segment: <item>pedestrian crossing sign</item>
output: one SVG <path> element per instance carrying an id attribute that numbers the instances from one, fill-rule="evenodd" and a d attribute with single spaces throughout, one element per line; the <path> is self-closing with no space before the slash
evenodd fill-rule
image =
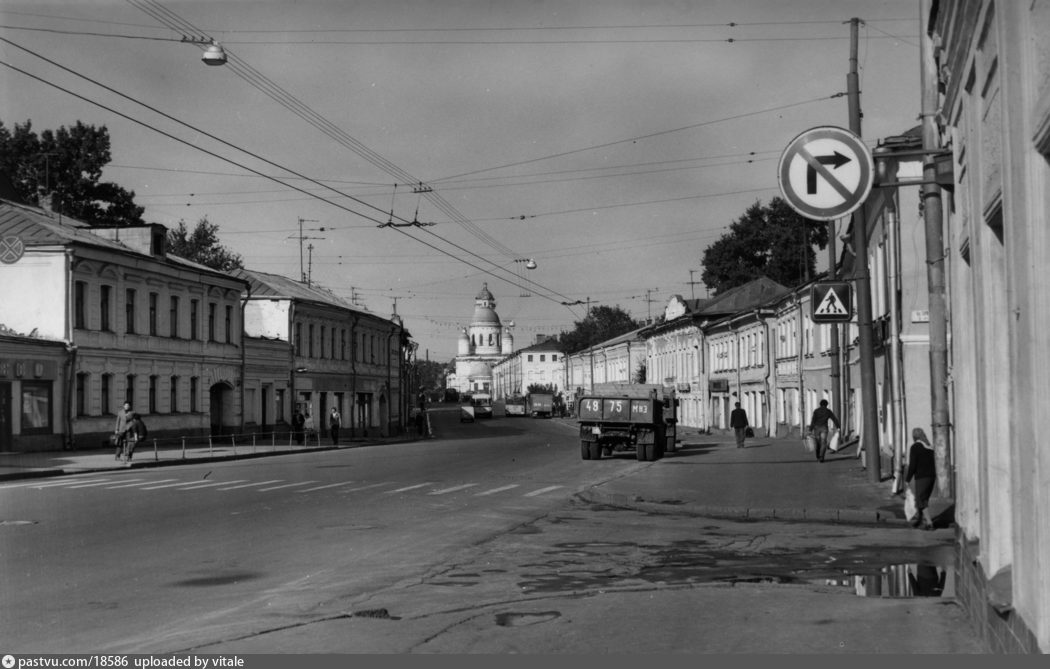
<path id="1" fill-rule="evenodd" d="M 851 287 L 848 282 L 823 282 L 812 286 L 811 295 L 812 321 L 818 323 L 826 323 L 849 322 L 852 318 L 852 296 Z"/>

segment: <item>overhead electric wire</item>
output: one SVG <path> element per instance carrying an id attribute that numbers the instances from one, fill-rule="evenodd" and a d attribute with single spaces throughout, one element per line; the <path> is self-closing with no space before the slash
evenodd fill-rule
<path id="1" fill-rule="evenodd" d="M 150 124 L 54 83 L 5 61 L 0 60 L 0 64 L 24 75 L 118 116 L 199 151 L 240 168 L 281 184 L 293 190 L 298 191 L 378 224 L 384 224 L 382 220 L 374 218 L 334 201 L 323 198 L 293 184 L 286 183 L 275 177 L 267 175 L 253 168 L 190 142 Z M 474 264 L 424 240 L 409 234 L 400 228 L 394 227 L 397 232 L 494 278 L 515 285 L 513 281 Z M 467 251 L 502 271 L 510 272 L 496 263 L 490 261 Z M 529 282 L 555 295 L 559 294 L 529 279 Z M 434 235 L 446 243 L 466 251 L 457 245 L 436 235 Z M 561 302 L 545 294 L 540 296 L 553 302 Z M 10 41 L 0 37 L 2 41 L 18 46 Z M 18 47 L 29 53 L 34 53 L 22 47 Z M 97 84 L 104 88 L 111 89 L 101 84 Z M 281 166 L 276 166 L 281 169 L 286 169 Z"/>
<path id="2" fill-rule="evenodd" d="M 227 65 L 236 74 L 272 99 L 291 111 L 340 144 L 351 150 L 405 184 L 422 184 L 423 182 L 394 164 L 356 139 L 296 98 L 232 53 L 227 52 Z M 510 258 L 521 256 L 494 238 L 468 219 L 438 194 L 429 189 L 424 195 L 429 202 L 485 244 Z M 153 0 L 126 0 L 131 4 L 177 32 L 196 34 L 211 39 L 202 31 Z"/>

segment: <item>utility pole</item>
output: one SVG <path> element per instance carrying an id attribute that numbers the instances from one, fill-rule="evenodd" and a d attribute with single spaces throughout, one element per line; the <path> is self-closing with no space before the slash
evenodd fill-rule
<path id="1" fill-rule="evenodd" d="M 308 246 L 308 263 L 307 268 L 306 282 L 307 286 L 310 286 L 312 282 L 312 252 L 314 248 L 313 244 L 311 242 Z"/>
<path id="2" fill-rule="evenodd" d="M 689 283 L 691 290 L 691 299 L 695 300 L 695 290 L 694 288 L 696 284 L 701 282 L 695 282 L 693 279 L 693 274 L 699 270 L 688 269 L 690 275 L 690 279 Z"/>
<path id="3" fill-rule="evenodd" d="M 855 254 L 854 277 L 858 316 L 862 411 L 861 418 L 861 445 L 864 450 L 869 482 L 881 483 L 880 445 L 878 439 L 878 420 L 876 402 L 871 287 L 868 267 L 867 208 L 863 203 L 853 214 L 853 246 Z M 858 73 L 858 37 L 860 18 L 851 18 L 850 23 L 850 52 L 847 91 L 850 130 L 859 137 L 861 136 L 861 118 Z"/>
<path id="4" fill-rule="evenodd" d="M 320 240 L 325 238 L 319 237 L 312 237 L 304 236 L 304 232 L 303 223 L 308 222 L 321 222 L 313 219 L 306 219 L 298 217 L 299 233 L 298 238 L 299 242 L 301 283 L 308 283 L 307 275 L 304 268 L 303 247 L 304 240 L 311 240 L 315 239 Z M 319 229 L 323 231 L 323 228 Z"/>
<path id="5" fill-rule="evenodd" d="M 940 147 L 935 117 L 938 105 L 938 77 L 931 36 L 923 29 L 920 38 L 921 78 L 921 122 L 924 154 L 922 196 L 925 237 L 929 311 L 931 415 L 933 444 L 935 453 L 938 489 L 942 495 L 954 496 L 951 458 L 950 457 L 949 406 L 947 389 L 948 373 L 947 319 L 945 276 L 944 264 L 943 219 L 941 188 L 936 182 L 937 173 L 935 153 Z M 920 0 L 920 17 L 928 17 L 930 12 L 930 0 Z"/>
<path id="6" fill-rule="evenodd" d="M 651 311 L 651 304 L 653 300 L 651 298 L 651 293 L 660 290 L 657 288 L 650 289 L 646 289 L 647 315 L 647 324 L 652 322 Z"/>

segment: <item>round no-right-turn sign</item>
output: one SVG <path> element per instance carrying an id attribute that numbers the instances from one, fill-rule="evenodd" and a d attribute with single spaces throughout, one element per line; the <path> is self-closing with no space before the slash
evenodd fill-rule
<path id="1" fill-rule="evenodd" d="M 860 207 L 869 194 L 873 184 L 874 167 L 871 153 L 861 139 L 849 130 L 832 126 L 823 126 L 804 131 L 789 144 L 781 156 L 778 169 L 778 179 L 784 199 L 801 215 L 815 220 L 831 220 L 843 217 Z"/>

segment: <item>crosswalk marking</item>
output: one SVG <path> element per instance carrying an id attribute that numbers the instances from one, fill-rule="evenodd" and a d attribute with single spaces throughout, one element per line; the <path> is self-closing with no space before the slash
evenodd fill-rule
<path id="1" fill-rule="evenodd" d="M 112 479 L 105 479 L 105 480 L 86 483 L 81 482 L 79 483 L 74 481 L 75 485 L 69 485 L 66 489 L 75 489 L 102 486 L 116 482 Z M 123 481 L 127 482 L 144 480 L 142 479 L 135 478 L 131 479 L 120 479 Z"/>
<path id="2" fill-rule="evenodd" d="M 390 482 L 381 482 L 357 487 L 341 491 L 342 492 L 354 492 L 374 488 L 393 484 Z"/>
<path id="3" fill-rule="evenodd" d="M 280 489 L 285 488 L 294 487 L 314 483 L 317 481 L 309 480 L 311 481 L 306 481 L 286 484 L 272 487 L 262 488 L 258 491 L 268 491 Z"/>
<path id="4" fill-rule="evenodd" d="M 107 487 L 107 489 L 113 489 L 133 487 L 137 487 L 151 484 L 167 482 L 172 481 L 176 481 L 179 479 L 160 479 L 162 480 L 144 481 L 135 483 L 131 483 Z"/>
<path id="5" fill-rule="evenodd" d="M 266 485 L 272 483 L 277 483 L 283 481 L 283 479 L 278 479 L 274 480 L 270 480 L 252 483 L 248 483 L 240 485 L 222 488 L 217 488 L 217 490 L 224 491 L 232 490 L 249 487 Z"/>
<path id="6" fill-rule="evenodd" d="M 469 483 L 434 491 L 428 493 L 428 495 L 441 495 L 469 488 L 478 485 L 477 483 Z"/>
<path id="7" fill-rule="evenodd" d="M 211 487 L 223 485 L 227 485 L 247 481 L 245 480 L 230 480 L 228 481 L 197 481 L 186 485 L 188 486 L 180 489 L 183 490 L 196 490 L 208 487 Z"/>
<path id="8" fill-rule="evenodd" d="M 152 485 L 145 487 L 141 487 L 140 490 L 152 490 L 168 488 L 172 487 L 193 485 L 198 482 L 194 481 L 178 481 L 173 483 L 165 483 L 157 485 Z"/>
<path id="9" fill-rule="evenodd" d="M 526 497 L 534 497 L 543 494 L 543 493 L 552 491 L 564 487 L 559 485 L 553 485 L 555 486 L 550 486 L 533 491 L 524 495 Z"/>
<path id="10" fill-rule="evenodd" d="M 392 494 L 411 490 L 416 489 L 427 486 L 433 484 L 433 482 L 426 482 L 418 484 L 397 489 L 390 491 L 386 491 L 386 494 Z"/>
<path id="11" fill-rule="evenodd" d="M 298 493 L 303 493 L 315 491 L 325 489 L 343 486 L 353 483 L 353 481 L 347 481 L 343 482 L 336 483 L 309 488 L 304 490 L 296 491 Z"/>
<path id="12" fill-rule="evenodd" d="M 97 478 L 95 479 L 71 479 L 51 481 L 43 483 L 37 482 L 33 484 L 27 484 L 27 487 L 31 487 L 37 489 L 68 486 L 92 482 L 105 482 L 113 479 L 105 478 Z"/>
<path id="13" fill-rule="evenodd" d="M 510 484 L 478 493 L 474 496 L 485 496 L 490 495 L 509 490 L 519 487 L 519 484 Z"/>

